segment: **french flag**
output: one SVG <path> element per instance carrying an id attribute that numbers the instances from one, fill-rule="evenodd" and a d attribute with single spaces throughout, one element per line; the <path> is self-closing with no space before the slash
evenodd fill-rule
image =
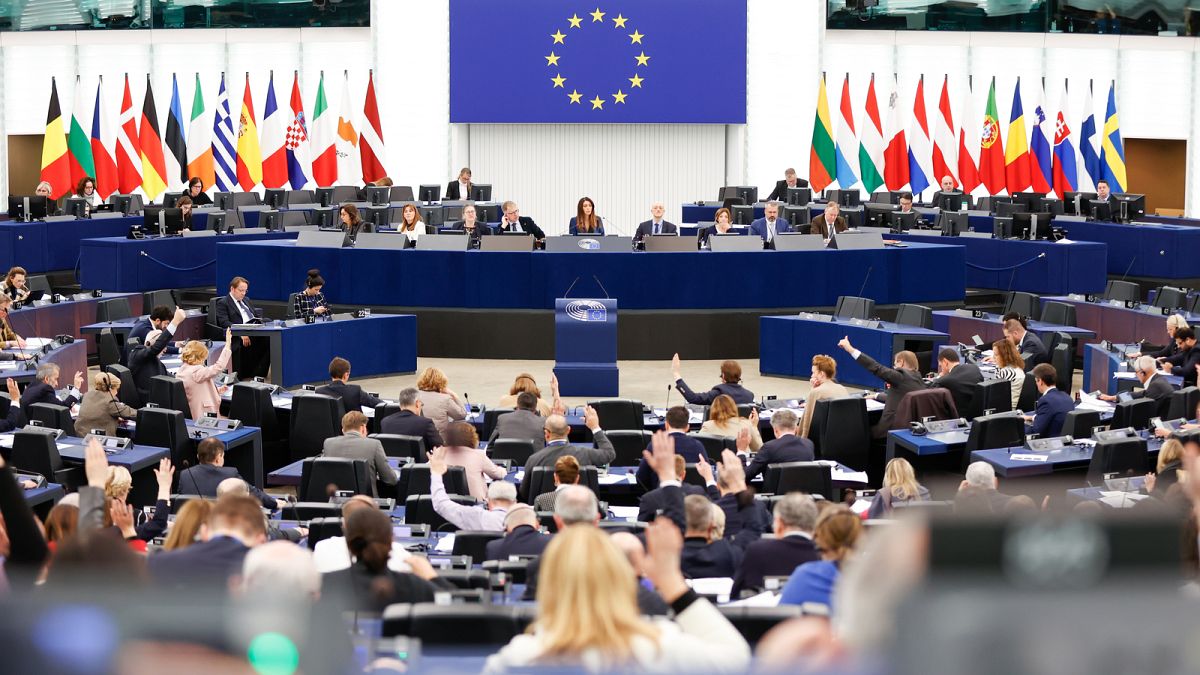
<path id="1" fill-rule="evenodd" d="M 1068 100 L 1065 80 L 1055 127 L 1053 153 L 1053 185 L 1054 191 L 1060 198 L 1067 192 L 1076 191 L 1078 186 L 1077 163 L 1075 148 L 1071 139 L 1071 133 L 1067 121 L 1070 117 L 1067 111 Z"/>

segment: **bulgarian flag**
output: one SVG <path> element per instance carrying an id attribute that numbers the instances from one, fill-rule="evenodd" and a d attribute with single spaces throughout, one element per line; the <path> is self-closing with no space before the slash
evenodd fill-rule
<path id="1" fill-rule="evenodd" d="M 95 166 L 89 133 L 90 127 L 86 118 L 86 105 L 81 84 L 81 78 L 76 76 L 75 97 L 70 128 L 67 139 L 67 143 L 70 160 L 71 178 L 71 184 L 76 184 L 85 177 L 91 177 L 95 181 Z"/>

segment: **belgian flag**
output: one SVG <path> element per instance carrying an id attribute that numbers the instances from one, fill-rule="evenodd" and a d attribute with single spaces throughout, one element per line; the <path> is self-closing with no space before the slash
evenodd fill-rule
<path id="1" fill-rule="evenodd" d="M 158 131 L 159 127 L 150 78 L 147 75 L 147 84 L 142 116 L 139 126 L 139 151 L 142 169 L 142 188 L 148 200 L 153 201 L 166 190 L 166 166 L 161 137 Z"/>
<path id="2" fill-rule="evenodd" d="M 40 179 L 50 184 L 52 188 L 52 198 L 56 200 L 72 191 L 69 157 L 63 120 L 55 81 L 52 77 L 52 91 L 49 106 L 42 153 Z"/>

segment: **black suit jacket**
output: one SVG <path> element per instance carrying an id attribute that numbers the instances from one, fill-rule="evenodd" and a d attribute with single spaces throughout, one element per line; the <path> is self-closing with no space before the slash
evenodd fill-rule
<path id="1" fill-rule="evenodd" d="M 390 604 L 405 603 L 432 603 L 439 586 L 414 575 L 387 570 L 381 575 L 372 575 L 361 563 L 354 563 L 348 568 L 322 575 L 322 599 L 333 603 L 344 611 L 349 610 L 380 612 Z M 382 588 L 389 588 L 391 592 L 381 595 Z M 386 580 L 387 584 L 377 583 Z"/>
<path id="2" fill-rule="evenodd" d="M 766 470 L 768 465 L 787 462 L 806 461 L 813 461 L 815 456 L 814 445 L 810 440 L 793 434 L 789 434 L 775 439 L 762 445 L 759 451 L 755 453 L 745 472 L 747 482 Z"/>
<path id="3" fill-rule="evenodd" d="M 719 539 L 709 543 L 699 538 L 689 538 L 684 541 L 680 567 L 683 573 L 687 578 L 733 577 L 737 570 L 742 565 L 743 552 L 725 539 Z"/>
<path id="4" fill-rule="evenodd" d="M 62 400 L 58 399 L 52 386 L 44 381 L 37 380 L 25 389 L 20 398 L 20 407 L 28 416 L 29 408 L 33 403 L 45 403 L 69 407 L 80 400 L 71 394 Z"/>
<path id="5" fill-rule="evenodd" d="M 217 537 L 208 541 L 197 543 L 182 549 L 160 552 L 147 559 L 148 571 L 154 582 L 160 586 L 180 588 L 219 588 L 225 594 L 228 577 L 240 573 L 244 558 L 249 549 L 238 540 L 227 537 Z"/>
<path id="6" fill-rule="evenodd" d="M 342 399 L 345 411 L 361 411 L 363 407 L 372 408 L 380 404 L 381 400 L 367 392 L 363 391 L 359 385 L 345 383 L 336 379 L 329 384 L 317 388 L 316 393 Z"/>
<path id="7" fill-rule="evenodd" d="M 1040 337 L 1030 331 L 1026 332 L 1018 346 L 1018 350 L 1025 361 L 1025 365 L 1027 372 L 1034 366 L 1044 363 L 1049 363 L 1050 357 L 1045 346 Z"/>
<path id="8" fill-rule="evenodd" d="M 461 193 L 458 180 L 453 180 L 448 183 L 445 192 L 444 200 L 449 201 L 457 201 L 471 198 L 470 194 L 464 196 Z M 473 184 L 469 184 L 472 190 L 474 186 Z"/>
<path id="9" fill-rule="evenodd" d="M 492 235 L 491 228 L 484 222 L 477 220 L 475 228 L 469 235 L 472 249 L 478 247 L 479 241 L 482 236 Z M 459 220 L 450 225 L 451 229 L 466 231 L 464 221 Z"/>
<path id="10" fill-rule="evenodd" d="M 1200 345 L 1180 352 L 1164 361 L 1172 366 L 1171 373 L 1182 377 L 1184 386 L 1191 386 L 1197 384 L 1197 377 L 1196 366 L 1200 361 Z"/>
<path id="11" fill-rule="evenodd" d="M 1175 389 L 1163 376 L 1155 374 L 1150 380 L 1149 384 L 1141 391 L 1133 395 L 1136 398 L 1145 397 L 1156 401 L 1156 409 L 1155 416 L 1164 417 L 1169 413 L 1170 401 Z"/>
<path id="12" fill-rule="evenodd" d="M 640 241 L 645 237 L 653 235 L 653 219 L 640 223 L 635 234 L 634 241 Z M 676 225 L 667 221 L 663 220 L 661 224 L 661 234 L 678 234 L 678 229 Z"/>
<path id="13" fill-rule="evenodd" d="M 486 560 L 494 560 L 507 561 L 511 555 L 541 555 L 550 540 L 549 536 L 538 531 L 531 526 L 525 525 L 516 528 L 502 538 L 487 542 L 485 549 L 486 555 Z"/>
<path id="14" fill-rule="evenodd" d="M 959 416 L 966 417 L 970 415 L 971 407 L 976 385 L 984 380 L 978 366 L 968 363 L 960 363 L 946 375 L 936 379 L 932 385 L 947 389 L 951 394 Z"/>
<path id="15" fill-rule="evenodd" d="M 765 576 L 789 576 L 800 564 L 820 560 L 820 554 L 811 538 L 795 535 L 772 540 L 761 540 L 751 543 L 746 549 L 744 558 L 734 578 L 734 583 L 731 593 L 731 599 L 736 599 L 742 590 L 758 591 L 763 589 Z"/>
<path id="16" fill-rule="evenodd" d="M 786 179 L 776 181 L 775 187 L 768 197 L 767 201 L 783 200 L 786 199 L 787 191 L 788 187 Z M 797 177 L 795 187 L 809 187 L 808 181 Z"/>
<path id="17" fill-rule="evenodd" d="M 719 491 L 715 485 L 704 488 L 688 483 L 682 483 L 674 494 L 669 492 L 670 486 L 657 488 L 649 491 L 642 495 L 639 506 L 638 522 L 653 522 L 660 512 L 664 515 L 673 514 L 680 519 L 675 521 L 681 532 L 686 530 L 686 523 L 684 519 L 681 505 L 668 505 L 668 499 L 678 499 L 677 495 L 681 492 L 684 497 L 695 494 L 706 496 L 714 502 L 720 498 Z"/>
<path id="18" fill-rule="evenodd" d="M 218 485 L 228 478 L 244 479 L 235 467 L 199 464 L 181 471 L 178 481 L 178 490 L 180 494 L 193 494 L 207 497 L 216 498 Z M 271 510 L 278 508 L 278 501 L 247 481 L 251 495 L 258 499 L 263 506 Z"/>
<path id="19" fill-rule="evenodd" d="M 857 362 L 870 372 L 886 382 L 890 387 L 880 421 L 873 430 L 873 437 L 878 438 L 883 438 L 891 427 L 901 401 L 907 393 L 924 389 L 925 385 L 922 376 L 915 371 L 891 368 L 878 363 L 871 356 L 860 352 Z"/>
<path id="20" fill-rule="evenodd" d="M 683 380 L 679 379 L 675 383 L 676 388 L 684 397 L 688 403 L 698 405 L 710 405 L 720 394 L 728 395 L 738 404 L 753 403 L 754 393 L 739 384 L 720 383 L 708 391 L 698 394 L 692 391 Z"/>
<path id="21" fill-rule="evenodd" d="M 151 381 L 153 377 L 168 374 L 166 366 L 160 361 L 159 356 L 170 342 L 172 335 L 164 330 L 152 345 L 136 345 L 129 353 L 129 368 L 136 388 L 143 402 L 149 400 Z M 239 342 L 234 340 L 235 345 Z"/>
<path id="22" fill-rule="evenodd" d="M 703 444 L 694 438 L 680 432 L 673 432 L 669 435 L 675 440 L 675 454 L 683 457 L 687 464 L 696 464 L 701 456 L 705 457 L 707 462 L 707 455 Z M 637 483 L 648 490 L 658 487 L 658 478 L 656 474 L 643 459 L 639 464 L 636 474 Z"/>
<path id="23" fill-rule="evenodd" d="M 439 446 L 443 445 L 443 440 L 431 419 L 416 414 L 408 410 L 402 410 L 386 417 L 380 423 L 380 433 L 415 436 L 420 437 L 424 440 L 427 453 Z"/>
<path id="24" fill-rule="evenodd" d="M 530 217 L 520 216 L 519 221 L 524 232 L 532 234 L 536 240 L 541 240 L 545 239 L 545 234 Z M 510 231 L 506 221 L 502 219 L 497 231 L 501 233 Z"/>

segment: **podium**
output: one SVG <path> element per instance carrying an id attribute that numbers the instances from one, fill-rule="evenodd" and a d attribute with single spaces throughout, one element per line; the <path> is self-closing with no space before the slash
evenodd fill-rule
<path id="1" fill-rule="evenodd" d="M 617 299 L 580 299 L 558 298 L 555 302 L 555 374 L 558 379 L 560 394 L 564 396 L 583 396 L 614 397 L 619 395 L 619 371 L 617 365 Z"/>

